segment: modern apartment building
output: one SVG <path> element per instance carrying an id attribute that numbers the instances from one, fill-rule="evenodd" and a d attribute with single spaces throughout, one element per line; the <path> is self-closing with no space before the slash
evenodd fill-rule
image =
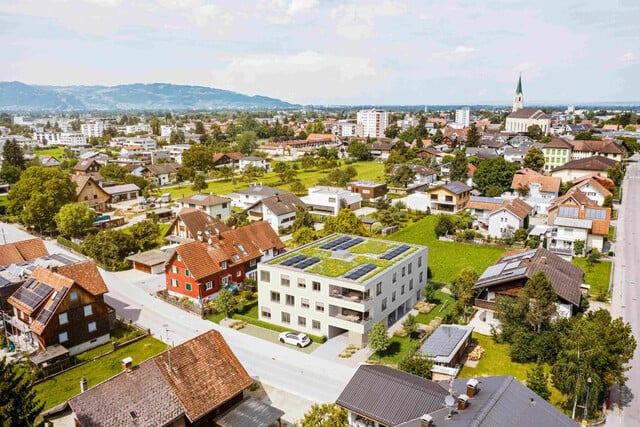
<path id="1" fill-rule="evenodd" d="M 456 123 L 463 126 L 464 127 L 468 127 L 470 123 L 470 111 L 469 107 L 465 107 L 460 109 L 456 110 L 455 115 L 455 123 Z"/>
<path id="2" fill-rule="evenodd" d="M 104 130 L 108 128 L 108 125 L 101 121 L 95 121 L 97 122 L 82 124 L 81 127 L 81 132 L 84 136 L 88 138 L 95 137 L 102 137 L 104 133 Z"/>
<path id="3" fill-rule="evenodd" d="M 428 247 L 347 235 L 333 234 L 324 238 L 286 253 L 258 266 L 259 312 L 260 320 L 316 335 L 325 335 L 330 338 L 348 332 L 350 342 L 362 347 L 367 343 L 369 330 L 379 320 L 390 326 L 409 311 L 420 298 L 420 293 L 427 281 Z"/>
<path id="4" fill-rule="evenodd" d="M 362 110 L 357 113 L 357 128 L 358 136 L 377 138 L 384 137 L 384 130 L 389 126 L 391 114 L 387 111 L 375 109 L 369 110 Z"/>

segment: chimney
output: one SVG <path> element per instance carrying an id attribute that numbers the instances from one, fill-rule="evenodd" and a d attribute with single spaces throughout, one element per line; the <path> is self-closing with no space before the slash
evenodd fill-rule
<path id="1" fill-rule="evenodd" d="M 80 387 L 81 393 L 85 392 L 88 388 L 88 386 L 86 378 L 83 376 L 80 381 Z"/>
<path id="2" fill-rule="evenodd" d="M 540 260 L 541 264 L 546 265 L 547 261 L 547 257 L 545 256 L 541 257 Z"/>
<path id="3" fill-rule="evenodd" d="M 469 401 L 469 396 L 465 394 L 460 394 L 462 395 L 458 396 L 458 404 L 457 406 L 458 410 L 463 410 L 467 408 Z"/>
<path id="4" fill-rule="evenodd" d="M 420 419 L 420 427 L 431 427 L 432 421 L 432 417 L 428 414 L 424 414 Z"/>
<path id="5" fill-rule="evenodd" d="M 476 378 L 472 378 L 467 381 L 466 386 L 467 386 L 467 390 L 466 394 L 467 394 L 469 398 L 473 398 L 478 392 L 478 386 L 479 382 Z"/>
<path id="6" fill-rule="evenodd" d="M 132 357 L 127 357 L 123 359 L 122 359 L 121 363 L 122 369 L 122 371 L 131 371 L 132 367 L 132 363 L 133 361 Z"/>

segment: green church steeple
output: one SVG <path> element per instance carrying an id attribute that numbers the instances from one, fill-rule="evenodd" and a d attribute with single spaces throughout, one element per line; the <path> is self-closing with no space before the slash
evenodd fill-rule
<path id="1" fill-rule="evenodd" d="M 519 78 L 516 91 L 516 94 L 521 94 L 523 93 L 522 88 L 521 76 L 520 74 Z"/>

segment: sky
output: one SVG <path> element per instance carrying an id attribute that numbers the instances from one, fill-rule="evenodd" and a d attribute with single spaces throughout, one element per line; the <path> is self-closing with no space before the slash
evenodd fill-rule
<path id="1" fill-rule="evenodd" d="M 327 0 L 0 0 L 0 80 L 49 85 L 109 85 L 158 82 L 207 86 L 254 95 L 270 96 L 294 103 L 323 105 L 368 104 L 376 105 L 511 104 L 518 77 L 521 72 L 525 103 L 640 102 L 640 0 L 538 0 L 534 1 L 506 0 L 388 0 L 366 1 Z"/>

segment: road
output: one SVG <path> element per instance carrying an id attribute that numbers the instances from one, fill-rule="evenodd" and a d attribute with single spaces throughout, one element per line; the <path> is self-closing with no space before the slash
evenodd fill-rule
<path id="1" fill-rule="evenodd" d="M 627 385 L 613 395 L 615 400 L 607 416 L 606 426 L 640 426 L 640 305 L 639 301 L 640 293 L 640 247 L 638 243 L 640 238 L 640 220 L 638 216 L 640 209 L 640 162 L 630 162 L 626 172 L 626 176 L 623 186 L 623 195 L 622 206 L 618 213 L 615 266 L 611 310 L 613 317 L 623 317 L 624 321 L 631 324 L 634 336 L 638 344 L 631 365 L 631 369 L 627 373 Z M 639 161 L 639 156 L 635 155 L 634 159 Z"/>
<path id="2" fill-rule="evenodd" d="M 165 342 L 177 345 L 208 330 L 213 329 L 220 331 L 233 351 L 250 375 L 255 379 L 289 393 L 314 402 L 334 402 L 346 384 L 352 376 L 356 369 L 336 362 L 319 358 L 221 326 L 199 318 L 154 297 L 148 292 L 149 286 L 135 286 L 131 281 L 146 276 L 148 282 L 158 281 L 158 277 L 151 276 L 136 272 L 126 272 L 112 273 L 100 269 L 101 273 L 109 289 L 109 293 L 105 297 L 105 301 L 116 309 L 117 317 L 133 321 L 141 326 L 151 330 L 152 335 Z M 1 233 L 6 242 L 28 239 L 34 237 L 13 225 L 0 222 Z M 45 244 L 50 253 L 65 253 L 76 257 L 52 240 L 46 240 Z"/>

